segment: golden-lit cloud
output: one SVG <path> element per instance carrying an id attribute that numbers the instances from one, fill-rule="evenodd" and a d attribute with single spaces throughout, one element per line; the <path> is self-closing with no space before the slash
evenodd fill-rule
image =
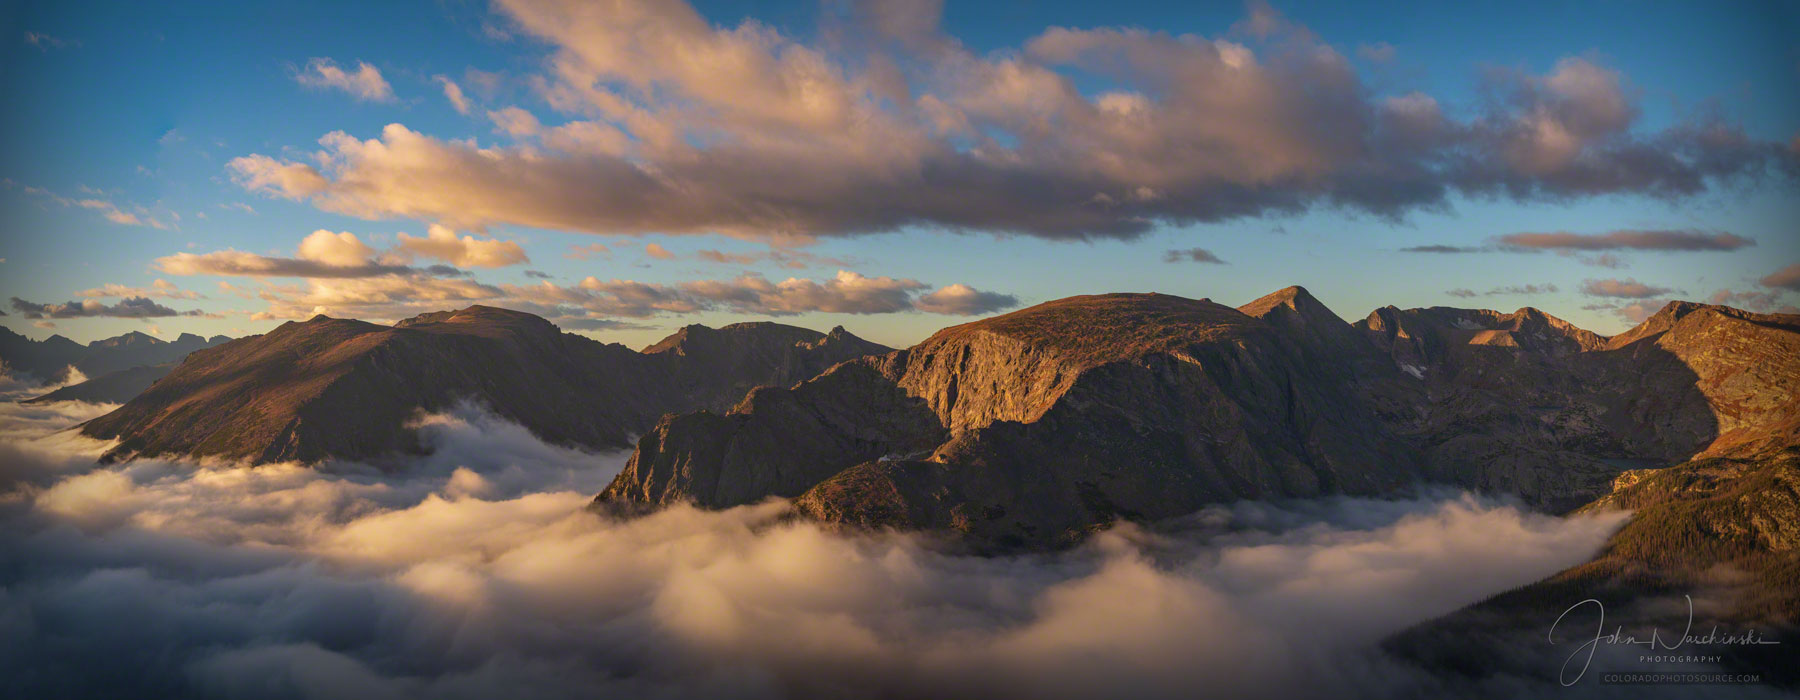
<path id="1" fill-rule="evenodd" d="M 172 283 L 162 279 L 155 279 L 149 287 L 133 287 L 112 283 L 77 292 L 75 296 L 87 298 L 109 298 L 138 297 L 195 300 L 203 297 L 194 291 L 181 289 Z"/>
<path id="2" fill-rule="evenodd" d="M 574 285 L 558 285 L 547 281 L 531 285 L 500 285 L 510 298 L 546 308 L 575 307 L 598 315 L 643 318 L 663 314 L 680 314 L 717 310 L 749 314 L 781 316 L 813 312 L 861 314 L 879 314 L 912 311 L 957 315 L 977 315 L 1016 306 L 1019 301 L 1013 296 L 981 291 L 964 284 L 952 284 L 931 292 L 930 286 L 913 279 L 867 276 L 843 269 L 823 281 L 796 277 L 775 281 L 753 273 L 726 280 L 699 280 L 671 284 L 649 283 L 621 279 L 604 280 L 591 276 Z"/>
<path id="3" fill-rule="evenodd" d="M 337 89 L 348 93 L 360 100 L 369 101 L 390 101 L 394 99 L 394 94 L 390 85 L 376 68 L 368 63 L 359 61 L 354 70 L 345 70 L 328 58 L 312 58 L 302 70 L 296 71 L 295 78 L 300 84 L 311 87 Z"/>
<path id="4" fill-rule="evenodd" d="M 631 0 L 600 6 L 570 0 L 503 0 L 495 5 L 520 35 L 551 47 L 543 72 L 526 78 L 551 112 L 506 105 L 487 112 L 505 144 L 444 139 L 391 123 L 372 139 L 331 132 L 308 161 L 249 155 L 230 165 L 239 182 L 250 189 L 365 219 L 412 218 L 471 232 L 502 224 L 608 234 L 723 234 L 760 240 L 795 241 L 915 227 L 1017 233 L 1053 238 L 1134 237 L 1160 224 L 1226 220 L 1333 206 L 1391 216 L 1445 206 L 1455 196 L 1550 200 L 1621 193 L 1673 198 L 1698 194 L 1725 180 L 1794 176 L 1800 161 L 1783 143 L 1757 141 L 1722 120 L 1695 119 L 1650 132 L 1641 125 L 1638 91 L 1622 73 L 1589 57 L 1565 57 L 1543 75 L 1496 69 L 1486 79 L 1488 103 L 1448 109 L 1426 94 L 1380 95 L 1331 44 L 1259 4 L 1238 31 L 1218 38 L 1113 28 L 1047 29 L 1012 51 L 975 54 L 939 28 L 940 7 L 932 3 L 858 6 L 840 32 L 868 32 L 867 55 L 842 53 L 843 43 L 806 44 L 758 22 L 716 27 L 685 3 Z M 1075 73 L 1099 76 L 1111 85 L 1092 94 L 1076 87 Z"/>
<path id="5" fill-rule="evenodd" d="M 502 267 L 529 262 L 527 255 L 519 244 L 513 241 L 481 239 L 470 236 L 457 236 L 456 232 L 446 227 L 434 224 L 429 227 L 427 237 L 414 237 L 403 233 L 398 235 L 397 250 L 404 253 L 437 260 L 459 267 L 478 267 L 487 268 Z"/>
<path id="6" fill-rule="evenodd" d="M 470 114 L 472 106 L 459 84 L 447 77 L 440 74 L 432 78 L 441 85 L 446 99 L 458 113 L 465 115 Z"/>

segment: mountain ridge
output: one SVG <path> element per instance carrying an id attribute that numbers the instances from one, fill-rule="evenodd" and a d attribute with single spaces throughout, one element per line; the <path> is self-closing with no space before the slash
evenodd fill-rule
<path id="1" fill-rule="evenodd" d="M 729 366 L 673 355 L 647 354 L 563 332 L 547 320 L 527 313 L 478 305 L 452 311 L 428 313 L 387 326 L 320 315 L 303 322 L 289 321 L 267 333 L 197 352 L 124 406 L 81 426 L 85 436 L 118 441 L 107 460 L 164 455 L 237 459 L 253 462 L 371 459 L 420 449 L 406 423 L 421 410 L 441 410 L 458 401 L 473 399 L 553 443 L 596 449 L 623 446 L 663 413 L 710 406 L 727 407 L 753 385 L 799 381 L 872 345 L 860 340 L 817 347 L 790 342 L 796 338 L 819 344 L 826 334 L 778 325 L 779 340 L 745 344 L 761 353 L 756 360 Z"/>

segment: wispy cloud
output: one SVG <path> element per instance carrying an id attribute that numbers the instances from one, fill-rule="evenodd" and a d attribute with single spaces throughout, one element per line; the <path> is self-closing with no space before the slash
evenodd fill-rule
<path id="1" fill-rule="evenodd" d="M 1800 263 L 1794 263 L 1774 272 L 1760 279 L 1759 284 L 1763 286 L 1793 291 L 1800 291 Z"/>
<path id="2" fill-rule="evenodd" d="M 1649 285 L 1632 280 L 1604 279 L 1590 279 L 1583 282 L 1582 293 L 1591 296 L 1636 299 L 1642 299 L 1667 295 L 1674 289 Z"/>
<path id="3" fill-rule="evenodd" d="M 309 87 L 342 90 L 363 101 L 390 101 L 394 99 L 392 87 L 375 67 L 359 60 L 355 69 L 347 71 L 328 58 L 312 58 L 304 68 L 295 71 L 295 79 L 301 84 Z"/>
<path id="4" fill-rule="evenodd" d="M 1187 262 L 1217 264 L 1228 264 L 1208 250 L 1197 248 L 1174 250 L 1167 250 L 1164 254 L 1163 258 L 1165 262 L 1173 263 L 1180 262 Z"/>
<path id="5" fill-rule="evenodd" d="M 1691 230 L 1619 230 L 1601 234 L 1583 234 L 1564 232 L 1542 233 L 1518 233 L 1501 236 L 1496 240 L 1500 245 L 1513 248 L 1582 251 L 1646 250 L 1657 251 L 1729 251 L 1756 245 L 1754 240 L 1724 232 L 1707 232 Z"/>
<path id="6" fill-rule="evenodd" d="M 155 279 L 149 287 L 132 287 L 111 283 L 98 287 L 77 292 L 76 296 L 87 298 L 109 298 L 140 297 L 193 300 L 204 298 L 192 290 L 184 290 L 166 280 Z"/>
<path id="7" fill-rule="evenodd" d="M 457 83 L 446 76 L 437 75 L 432 78 L 441 85 L 446 99 L 459 114 L 468 115 L 471 111 L 471 103 Z"/>

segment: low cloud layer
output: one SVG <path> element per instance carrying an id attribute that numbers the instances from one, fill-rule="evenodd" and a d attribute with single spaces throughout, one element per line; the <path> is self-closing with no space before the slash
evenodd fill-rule
<path id="1" fill-rule="evenodd" d="M 1792 177 L 1800 165 L 1786 143 L 1758 141 L 1721 117 L 1694 118 L 1656 130 L 1642 128 L 1637 88 L 1620 72 L 1592 58 L 1565 57 L 1543 74 L 1493 69 L 1473 105 L 1445 105 L 1424 93 L 1380 94 L 1330 42 L 1258 3 L 1242 23 L 1215 36 L 1177 35 L 1127 28 L 1047 28 L 1014 49 L 980 54 L 940 28 L 941 4 L 872 2 L 827 14 L 821 44 L 807 44 L 755 20 L 719 28 L 686 3 L 633 0 L 601 6 L 574 0 L 503 0 L 494 6 L 514 34 L 549 48 L 542 70 L 524 78 L 552 116 L 504 105 L 487 112 L 499 144 L 436 137 L 396 122 L 371 135 L 327 133 L 309 158 L 292 160 L 254 153 L 229 163 L 244 188 L 362 218 L 414 218 L 470 231 L 502 223 L 605 234 L 718 232 L 767 241 L 888 231 L 911 226 L 1059 238 L 1133 238 L 1157 226 L 1292 213 L 1326 205 L 1396 218 L 1468 195 L 1544 202 L 1622 193 L 1674 199 L 1704 193 L 1723 183 Z M 372 67 L 346 72 L 324 63 L 301 75 L 366 97 L 382 94 Z M 465 99 L 444 79 L 447 98 L 466 111 Z M 1389 54 L 1376 45 L 1365 56 L 1377 61 Z"/>
<path id="2" fill-rule="evenodd" d="M 1619 523 L 1619 516 L 1562 520 L 1467 496 L 1395 501 L 1335 499 L 1278 506 L 1252 503 L 1210 509 L 1158 530 L 1120 526 L 1069 553 L 982 559 L 946 553 L 913 536 L 836 534 L 782 518 L 781 501 L 713 513 L 678 507 L 640 519 L 615 522 L 580 510 L 621 465 L 623 455 L 589 455 L 542 445 L 521 429 L 468 407 L 418 422 L 435 453 L 387 473 L 357 465 L 236 467 L 143 461 L 102 469 L 91 462 L 100 446 L 53 430 L 56 421 L 23 418 L 0 410 L 6 459 L 0 460 L 0 591 L 0 673 L 25 695 L 71 698 L 129 695 L 284 698 L 824 697 L 881 694 L 891 697 L 1337 697 L 1456 694 L 1470 681 L 1422 675 L 1380 655 L 1373 644 L 1387 634 L 1586 559 Z"/>

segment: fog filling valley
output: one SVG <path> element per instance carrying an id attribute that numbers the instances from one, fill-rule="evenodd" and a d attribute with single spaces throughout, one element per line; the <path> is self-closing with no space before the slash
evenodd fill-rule
<path id="1" fill-rule="evenodd" d="M 1375 645 L 1383 636 L 1586 560 L 1623 521 L 1623 515 L 1561 519 L 1466 494 L 1437 494 L 1405 500 L 1330 499 L 1280 505 L 1245 503 L 1208 509 L 1162 528 L 1121 525 L 1066 553 L 1003 557 L 957 556 L 915 534 L 841 534 L 787 518 L 781 501 L 711 513 L 682 506 L 632 520 L 605 519 L 582 509 L 623 466 L 627 453 L 594 455 L 544 444 L 519 427 L 470 406 L 418 419 L 433 454 L 388 471 L 355 464 L 259 466 L 145 460 L 105 467 L 94 460 L 107 446 L 64 429 L 113 407 L 72 403 L 37 406 L 8 403 L 0 423 L 0 675 L 35 697 L 148 696 L 347 698 L 420 697 L 971 697 L 1267 697 L 1429 694 L 1438 682 L 1383 656 Z"/>

